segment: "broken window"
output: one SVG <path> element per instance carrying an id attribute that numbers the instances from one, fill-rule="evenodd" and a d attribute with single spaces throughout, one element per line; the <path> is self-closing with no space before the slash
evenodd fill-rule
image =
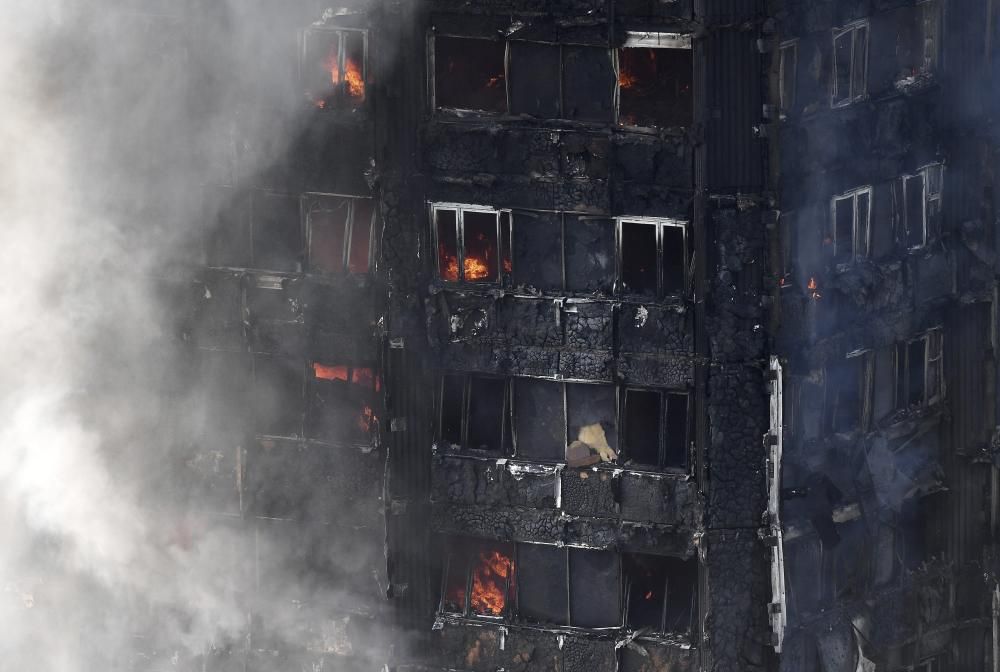
<path id="1" fill-rule="evenodd" d="M 895 368 L 896 374 L 895 391 L 896 409 L 930 405 L 937 402 L 941 397 L 943 389 L 942 329 L 934 329 L 913 340 L 897 343 L 895 347 Z"/>
<path id="2" fill-rule="evenodd" d="M 863 187 L 833 198 L 831 209 L 835 262 L 839 264 L 849 264 L 856 260 L 868 257 L 869 253 L 871 202 L 871 187 Z"/>
<path id="3" fill-rule="evenodd" d="M 620 555 L 610 551 L 560 547 L 536 544 L 517 544 L 518 577 L 518 614 L 527 621 L 590 628 L 617 627 L 621 626 L 620 605 L 621 586 Z"/>
<path id="4" fill-rule="evenodd" d="M 798 48 L 798 40 L 790 40 L 781 44 L 779 48 L 778 81 L 779 110 L 783 118 L 795 106 Z"/>
<path id="5" fill-rule="evenodd" d="M 320 28 L 309 28 L 304 33 L 302 57 L 300 69 L 305 96 L 317 109 L 358 109 L 364 103 L 367 71 L 367 33 L 359 30 Z"/>
<path id="6" fill-rule="evenodd" d="M 615 267 L 615 228 L 611 220 L 589 218 L 582 216 L 572 216 L 567 214 L 564 219 L 566 290 L 590 294 L 610 292 L 614 281 Z"/>
<path id="7" fill-rule="evenodd" d="M 253 193 L 252 204 L 252 237 L 253 267 L 275 271 L 294 272 L 301 271 L 301 256 L 302 252 L 301 231 L 299 220 L 300 209 L 298 199 L 289 195 L 261 191 Z"/>
<path id="8" fill-rule="evenodd" d="M 376 399 L 381 387 L 380 380 L 372 368 L 322 362 L 312 362 L 308 384 L 308 405 L 306 419 L 306 437 L 320 441 L 341 442 L 364 445 L 370 444 L 377 428 Z"/>
<path id="9" fill-rule="evenodd" d="M 617 51 L 618 63 L 618 93 L 619 99 L 618 122 L 623 125 L 650 127 L 689 126 L 693 118 L 693 61 L 690 36 L 676 34 L 630 33 L 624 46 Z"/>
<path id="10" fill-rule="evenodd" d="M 436 108 L 468 110 L 502 113 L 507 112 L 506 45 L 503 41 L 463 37 L 437 36 L 433 38 L 434 99 Z"/>
<path id="11" fill-rule="evenodd" d="M 499 283 L 501 267 L 506 274 L 511 270 L 508 264 L 509 253 L 501 252 L 499 242 L 503 228 L 505 239 L 505 248 L 509 250 L 510 242 L 509 213 L 477 206 L 453 206 L 435 205 L 432 210 L 437 249 L 438 276 L 445 281 L 460 282 Z M 501 264 L 501 253 L 505 258 Z"/>
<path id="12" fill-rule="evenodd" d="M 472 539 L 455 538 L 447 541 L 441 607 L 441 611 L 466 616 L 504 617 L 508 612 L 514 585 L 514 560 L 513 547 L 511 543 Z"/>
<path id="13" fill-rule="evenodd" d="M 842 361 L 827 366 L 825 373 L 826 379 L 826 420 L 829 431 L 840 433 L 845 433 L 857 430 L 867 430 L 870 420 L 872 360 L 871 353 L 866 350 L 848 354 Z"/>
<path id="14" fill-rule="evenodd" d="M 688 460 L 689 428 L 688 395 L 684 393 L 671 393 L 645 389 L 627 388 L 624 395 L 623 429 L 624 433 L 623 450 L 625 459 L 632 465 L 662 468 L 686 468 Z"/>
<path id="15" fill-rule="evenodd" d="M 367 273 L 371 264 L 374 218 L 374 205 L 372 199 L 322 196 L 309 196 L 305 204 L 306 229 L 308 242 L 308 257 L 309 271 L 313 273 L 330 274 L 348 273 L 357 274 Z"/>
<path id="16" fill-rule="evenodd" d="M 561 80 L 562 62 L 562 50 L 558 45 L 513 41 L 510 44 L 510 92 L 511 113 L 516 114 L 524 114 L 539 118 L 558 118 L 562 116 L 561 89 L 557 84 Z"/>
<path id="17" fill-rule="evenodd" d="M 832 102 L 834 106 L 844 106 L 863 99 L 866 95 L 867 78 L 868 24 L 866 20 L 843 28 L 835 29 L 833 34 L 834 72 L 832 91 Z"/>
<path id="18" fill-rule="evenodd" d="M 620 277 L 624 293 L 641 297 L 655 298 L 683 292 L 686 284 L 687 270 L 687 253 L 686 230 L 685 224 L 671 220 L 658 220 L 642 218 L 619 219 Z"/>
<path id="19" fill-rule="evenodd" d="M 560 461 L 564 459 L 567 444 L 566 439 L 565 399 L 563 385 L 558 382 L 520 378 L 515 381 L 513 390 L 515 414 L 516 448 L 518 456 L 533 458 L 543 460 Z"/>
<path id="20" fill-rule="evenodd" d="M 509 406 L 508 385 L 506 379 L 475 375 L 451 374 L 442 376 L 440 398 L 439 433 L 440 439 L 453 445 L 497 453 L 506 452 L 505 448 L 510 445 Z"/>
<path id="21" fill-rule="evenodd" d="M 647 632 L 687 634 L 691 631 L 695 618 L 698 572 L 697 560 L 683 560 L 675 558 L 642 554 L 624 554 L 623 562 L 626 590 L 626 626 L 633 630 L 643 630 Z"/>
<path id="22" fill-rule="evenodd" d="M 566 384 L 566 397 L 569 444 L 566 449 L 566 462 L 571 466 L 584 466 L 597 463 L 614 461 L 617 457 L 616 388 L 611 385 L 577 384 Z"/>
<path id="23" fill-rule="evenodd" d="M 902 204 L 899 208 L 900 237 L 908 248 L 913 249 L 923 247 L 939 233 L 941 206 L 943 168 L 942 164 L 933 164 L 922 169 L 915 174 L 903 176 L 895 188 L 902 191 L 898 202 Z"/>

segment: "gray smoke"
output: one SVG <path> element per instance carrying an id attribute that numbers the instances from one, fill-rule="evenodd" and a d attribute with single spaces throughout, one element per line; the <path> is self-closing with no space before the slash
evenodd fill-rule
<path id="1" fill-rule="evenodd" d="M 186 3 L 49 0 L 3 0 L 0 27 L 0 139 L 0 250 L 3 272 L 0 314 L 0 671 L 57 672 L 105 670 L 200 669 L 199 656 L 224 656 L 244 650 L 252 612 L 283 642 L 344 653 L 343 621 L 329 619 L 321 605 L 336 605 L 340 587 L 291 574 L 270 578 L 269 592 L 253 595 L 252 558 L 265 554 L 281 561 L 291 550 L 267 545 L 234 521 L 202 515 L 203 505 L 185 484 L 175 453 L 198 431 L 225 419 L 204 416 L 204 392 L 187 388 L 190 355 L 178 333 L 167 288 L 197 256 L 199 232 L 212 213 L 202 185 L 231 180 L 236 126 L 253 138 L 256 117 L 244 105 L 252 94 L 266 109 L 272 144 L 257 148 L 256 156 L 279 157 L 300 120 L 299 101 L 280 87 L 272 100 L 260 100 L 261 50 L 274 41 L 271 19 L 244 2 L 217 0 L 193 14 Z M 212 49 L 190 36 L 197 30 L 213 34 Z M 297 629 L 302 621 L 321 624 L 305 635 Z M 267 165 L 242 163 L 240 171 L 262 171 Z M 308 594 L 309 603 L 282 598 Z"/>

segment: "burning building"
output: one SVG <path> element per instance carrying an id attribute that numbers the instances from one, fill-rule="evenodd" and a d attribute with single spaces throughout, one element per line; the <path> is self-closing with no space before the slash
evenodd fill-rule
<path id="1" fill-rule="evenodd" d="M 177 285 L 192 386 L 203 391 L 205 436 L 184 461 L 186 478 L 205 494 L 211 511 L 246 538 L 247 566 L 235 570 L 248 615 L 245 637 L 198 659 L 203 669 L 395 669 L 401 672 L 601 669 L 625 672 L 995 670 L 999 593 L 994 545 L 1000 495 L 996 408 L 995 139 L 991 130 L 997 10 L 991 2 L 709 2 L 689 0 L 367 1 L 329 9 L 308 1 L 255 7 L 273 39 L 260 47 L 257 78 L 236 103 L 222 163 L 204 189 L 209 208 L 198 262 Z M 227 58 L 203 7 L 187 15 L 192 60 Z M 261 616 L 265 601 L 294 604 L 295 623 L 274 623 Z M 278 116 L 268 105 L 277 91 L 295 114 Z"/>

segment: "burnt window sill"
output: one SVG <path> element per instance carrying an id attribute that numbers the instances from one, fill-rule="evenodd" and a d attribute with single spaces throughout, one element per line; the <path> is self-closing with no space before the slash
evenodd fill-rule
<path id="1" fill-rule="evenodd" d="M 648 135 L 667 137 L 684 137 L 689 134 L 690 126 L 633 126 L 611 121 L 591 121 L 556 118 L 542 118 L 529 115 L 519 115 L 481 110 L 471 110 L 451 108 L 436 108 L 430 116 L 430 121 L 444 124 L 491 125 L 502 124 L 509 127 L 518 127 L 545 130 L 576 130 L 605 131 L 609 129 L 623 134 Z"/>
<path id="2" fill-rule="evenodd" d="M 620 640 L 626 637 L 652 644 L 682 648 L 686 650 L 696 650 L 695 641 L 690 633 L 645 633 L 637 636 L 633 636 L 636 631 L 626 626 L 617 626 L 601 628 L 587 628 L 528 622 L 515 617 L 465 616 L 454 613 L 438 611 L 432 629 L 439 630 L 449 626 L 482 628 L 491 627 L 530 631 L 536 633 L 547 633 L 555 635 L 566 635 L 588 639 L 607 639 L 610 635 Z"/>

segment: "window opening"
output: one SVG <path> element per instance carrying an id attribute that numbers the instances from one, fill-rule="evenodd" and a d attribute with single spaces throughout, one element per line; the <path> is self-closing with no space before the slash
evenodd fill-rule
<path id="1" fill-rule="evenodd" d="M 871 369 L 871 354 L 867 351 L 850 354 L 842 360 L 826 367 L 826 417 L 829 431 L 843 433 L 867 428 L 866 422 L 870 414 L 867 409 L 871 402 L 869 396 Z"/>
<path id="2" fill-rule="evenodd" d="M 434 82 L 434 98 L 437 109 L 443 108 L 503 113 L 507 111 L 507 87 L 505 67 L 506 59 L 506 44 L 501 41 L 465 37 L 435 36 L 433 40 Z"/>
<path id="3" fill-rule="evenodd" d="M 649 220 L 642 218 L 624 218 L 619 221 L 620 277 L 624 294 L 651 298 L 682 293 L 686 285 L 687 261 L 686 228 L 684 224 L 671 220 Z"/>
<path id="4" fill-rule="evenodd" d="M 697 561 L 642 554 L 625 554 L 622 559 L 626 585 L 626 626 L 633 630 L 641 629 L 658 633 L 689 633 L 691 629 L 695 614 L 698 570 Z"/>
<path id="5" fill-rule="evenodd" d="M 309 271 L 314 273 L 327 274 L 364 274 L 369 271 L 372 255 L 372 232 L 374 225 L 374 203 L 371 199 L 342 197 L 312 196 L 306 214 L 306 225 L 308 240 Z"/>
<path id="6" fill-rule="evenodd" d="M 788 113 L 795 106 L 797 67 L 797 58 L 798 40 L 792 40 L 781 44 L 779 48 L 779 105 L 782 116 Z"/>
<path id="7" fill-rule="evenodd" d="M 943 350 L 942 343 L 942 330 L 934 329 L 922 336 L 907 342 L 897 343 L 895 347 L 896 385 L 896 408 L 901 409 L 932 404 L 939 400 L 942 393 Z"/>
<path id="8" fill-rule="evenodd" d="M 448 541 L 448 547 L 441 607 L 443 611 L 468 616 L 502 617 L 508 612 L 514 577 L 514 563 L 513 544 L 473 539 L 453 539 Z"/>
<path id="9" fill-rule="evenodd" d="M 486 208 L 467 206 L 434 206 L 432 210 L 438 252 L 437 256 L 438 274 L 441 279 L 450 282 L 468 282 L 499 283 L 501 269 L 506 273 L 510 263 L 509 247 L 510 243 L 510 232 L 509 213 Z M 500 239 L 505 240 L 505 250 L 500 250 Z M 504 228 L 503 237 L 499 231 Z"/>
<path id="10" fill-rule="evenodd" d="M 832 101 L 834 106 L 844 106 L 863 99 L 866 93 L 868 38 L 868 25 L 866 21 L 846 28 L 835 30 L 833 37 L 834 63 L 834 76 Z"/>
<path id="11" fill-rule="evenodd" d="M 507 421 L 509 415 L 508 388 L 506 379 L 469 375 L 444 375 L 441 382 L 439 435 L 442 440 L 454 445 L 472 449 L 494 452 L 501 452 L 508 442 L 510 430 Z"/>
<path id="12" fill-rule="evenodd" d="M 306 98 L 318 109 L 359 109 L 365 100 L 366 88 L 367 34 L 363 31 L 355 30 L 320 28 L 309 28 L 304 33 L 301 71 L 302 83 Z"/>
<path id="13" fill-rule="evenodd" d="M 871 202 L 871 187 L 864 187 L 833 198 L 831 218 L 833 222 L 834 255 L 837 264 L 849 264 L 856 260 L 868 257 L 869 253 Z"/>
<path id="14" fill-rule="evenodd" d="M 687 466 L 689 447 L 689 428 L 688 395 L 684 393 L 662 392 L 655 390 L 629 388 L 625 390 L 624 407 L 624 454 L 629 463 L 642 466 L 656 467 L 683 468 Z"/>
<path id="15" fill-rule="evenodd" d="M 617 51 L 618 85 L 618 123 L 622 125 L 649 127 L 689 126 L 693 119 L 693 57 L 690 35 L 630 33 L 624 46 Z"/>
<path id="16" fill-rule="evenodd" d="M 377 430 L 378 418 L 375 411 L 377 394 L 381 389 L 381 380 L 372 368 L 320 362 L 312 362 L 308 389 L 309 402 L 306 419 L 306 437 L 323 441 L 343 441 L 368 445 L 372 440 L 372 433 Z"/>

